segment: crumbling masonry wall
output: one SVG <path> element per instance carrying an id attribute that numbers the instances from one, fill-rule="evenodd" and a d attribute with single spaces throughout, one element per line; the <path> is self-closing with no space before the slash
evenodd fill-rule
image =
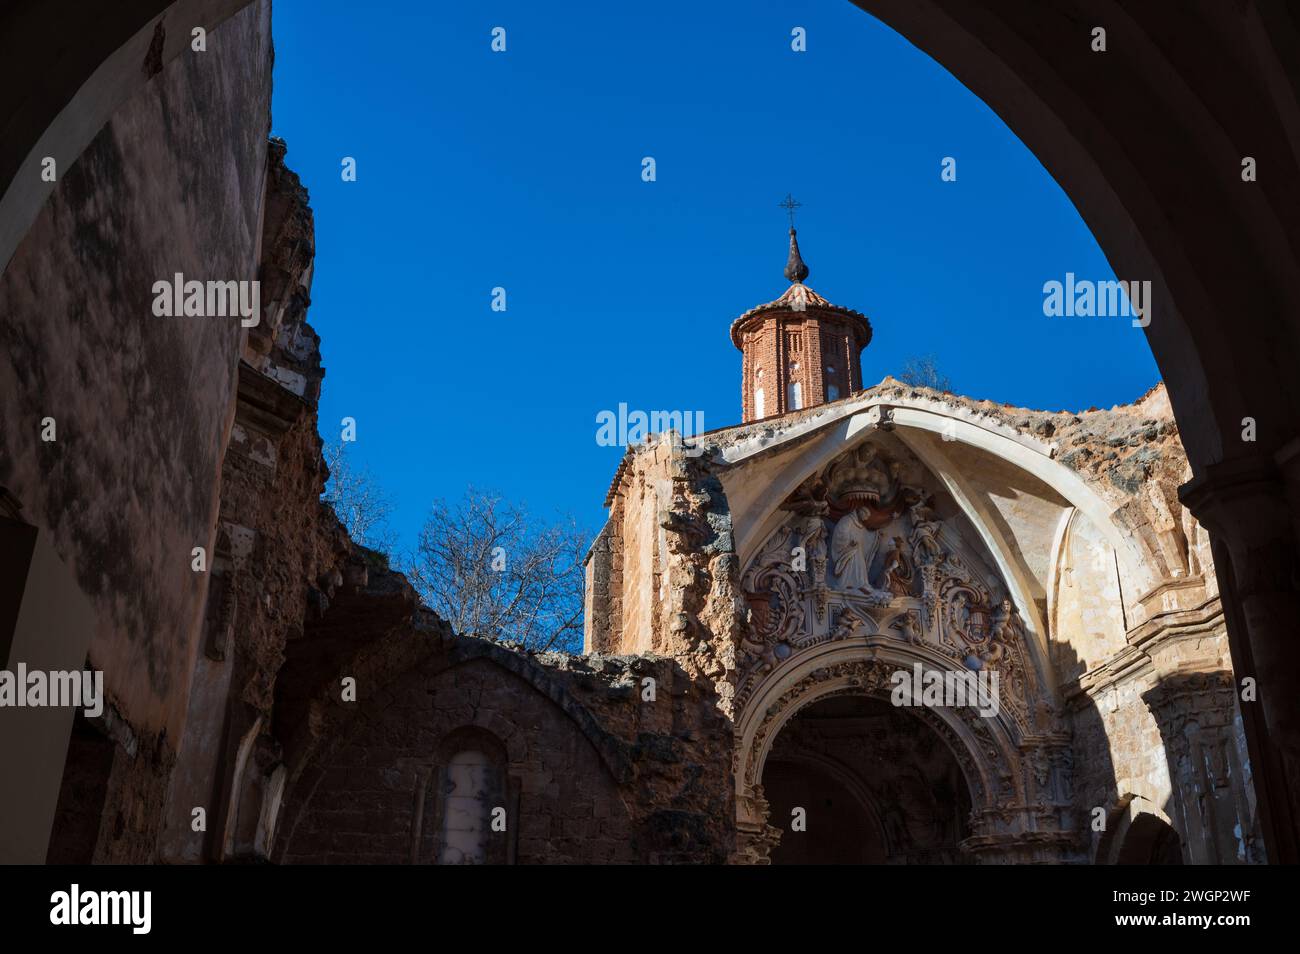
<path id="1" fill-rule="evenodd" d="M 372 572 L 365 592 L 341 598 L 319 625 L 309 627 L 303 654 L 318 639 L 330 651 L 312 654 L 314 666 L 292 656 L 282 684 L 283 710 L 294 725 L 283 732 L 291 773 L 274 860 L 286 863 L 358 862 L 429 863 L 444 859 L 447 771 L 459 738 L 471 737 L 475 749 L 501 752 L 492 807 L 502 809 L 503 830 L 485 832 L 485 860 L 527 863 L 721 863 L 732 852 L 729 757 L 730 729 L 710 691 L 665 657 L 536 655 L 486 640 L 454 636 L 439 619 L 420 609 L 381 636 L 352 621 L 347 650 L 342 649 L 331 613 L 349 620 L 368 597 L 401 586 L 399 575 Z M 337 689 L 344 673 L 356 680 L 357 701 L 346 701 Z M 303 683 L 315 684 L 309 700 L 294 704 L 290 698 Z"/>
<path id="2" fill-rule="evenodd" d="M 685 448 L 668 433 L 640 447 L 628 449 L 606 501 L 611 516 L 593 547 L 587 563 L 589 612 L 584 647 L 589 652 L 649 652 L 673 657 L 691 676 L 707 681 L 718 695 L 723 712 L 729 714 L 734 696 L 735 648 L 744 619 L 738 595 L 738 566 L 727 502 L 712 461 Z"/>
<path id="3" fill-rule="evenodd" d="M 706 434 L 692 457 L 663 437 L 628 450 L 606 498 L 611 515 L 588 560 L 588 650 L 651 650 L 670 654 L 697 677 L 711 680 L 729 717 L 736 644 L 747 623 L 737 605 L 731 536 L 753 529 L 736 525 L 717 480 L 728 454 L 745 447 L 764 453 L 773 470 L 792 465 L 805 441 L 866 404 L 915 408 L 1033 442 L 1101 499 L 1088 513 L 1045 486 L 1039 517 L 1029 507 L 1000 511 L 1002 518 L 1030 521 L 1036 552 L 1027 562 L 1051 653 L 1046 662 L 1072 736 L 1066 756 L 1072 764 L 1073 787 L 1062 803 L 1076 818 L 1077 842 L 1070 857 L 1111 862 L 1124 850 L 1124 824 L 1138 812 L 1154 815 L 1178 831 L 1184 860 L 1200 864 L 1262 861 L 1249 760 L 1207 535 L 1178 500 L 1177 491 L 1190 475 L 1165 390 L 1161 384 L 1131 404 L 1074 413 L 1029 410 L 887 380 L 845 400 Z M 972 450 L 954 446 L 944 451 L 969 480 L 981 468 L 991 475 L 990 495 L 1007 477 Z M 1132 548 L 1135 576 L 1119 572 L 1120 560 L 1088 515 L 1102 516 Z M 749 508 L 766 485 L 743 487 L 736 506 Z M 1110 821 L 1109 835 L 1086 826 L 1098 810 Z M 653 579 L 652 599 L 643 593 Z"/>

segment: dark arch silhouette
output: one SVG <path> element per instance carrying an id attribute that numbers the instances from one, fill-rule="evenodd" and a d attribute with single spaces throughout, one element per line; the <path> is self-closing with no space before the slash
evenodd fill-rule
<path id="1" fill-rule="evenodd" d="M 1115 864 L 1126 865 L 1183 865 L 1181 841 L 1173 827 L 1153 814 L 1144 812 L 1138 815 L 1126 830 Z"/>
<path id="2" fill-rule="evenodd" d="M 826 696 L 804 707 L 781 728 L 763 769 L 762 786 L 770 807 L 770 820 L 783 834 L 770 856 L 774 864 L 954 863 L 973 860 L 960 846 L 968 834 L 972 801 L 969 786 L 954 754 L 932 728 L 910 711 L 869 695 L 848 693 Z M 793 827 L 797 815 L 801 828 Z"/>

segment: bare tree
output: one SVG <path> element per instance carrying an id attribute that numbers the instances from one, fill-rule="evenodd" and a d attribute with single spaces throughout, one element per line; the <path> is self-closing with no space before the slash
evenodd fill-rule
<path id="1" fill-rule="evenodd" d="M 437 500 L 421 532 L 416 552 L 405 571 L 427 605 L 450 623 L 456 633 L 518 642 L 532 649 L 579 650 L 582 630 L 584 579 L 583 559 L 589 539 L 570 518 L 556 525 L 538 524 L 523 507 L 505 501 L 497 494 L 470 489 L 455 508 Z"/>
<path id="2" fill-rule="evenodd" d="M 908 358 L 900 375 L 900 380 L 909 385 L 925 387 L 940 391 L 952 391 L 951 379 L 939 372 L 934 354 Z"/>
<path id="3" fill-rule="evenodd" d="M 346 444 L 340 442 L 327 445 L 324 450 L 324 458 L 331 474 L 321 499 L 331 505 L 353 541 L 371 549 L 386 553 L 392 551 L 396 538 L 389 525 L 392 503 L 368 469 L 354 469 L 347 455 Z"/>

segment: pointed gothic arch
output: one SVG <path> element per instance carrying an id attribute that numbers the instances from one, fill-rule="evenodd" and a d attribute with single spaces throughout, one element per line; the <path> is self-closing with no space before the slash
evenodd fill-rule
<path id="1" fill-rule="evenodd" d="M 1131 577 L 1150 586 L 1156 582 L 1139 544 L 1112 520 L 1112 508 L 1085 480 L 1055 459 L 1054 446 L 963 407 L 921 397 L 886 397 L 869 393 L 836 406 L 829 406 L 788 430 L 783 446 L 798 441 L 803 451 L 776 474 L 749 510 L 757 513 L 737 535 L 737 551 L 744 563 L 780 519 L 780 505 L 808 476 L 879 429 L 913 430 L 939 435 L 941 439 L 969 444 L 1032 475 L 1094 521 L 1106 534 Z M 740 442 L 725 455 L 729 463 L 738 463 L 768 451 L 768 441 Z"/>
<path id="2" fill-rule="evenodd" d="M 1124 598 L 1130 601 L 1159 582 L 1148 544 L 1118 522 L 1114 508 L 1088 481 L 1056 459 L 1057 447 L 965 406 L 920 395 L 884 394 L 875 389 L 856 398 L 814 411 L 789 427 L 776 442 L 767 434 L 737 442 L 723 451 L 731 467 L 721 478 L 731 504 L 741 568 L 749 566 L 774 532 L 789 519 L 787 504 L 805 482 L 854 449 L 881 441 L 884 434 L 896 439 L 922 465 L 957 506 L 987 552 L 1025 628 L 1030 658 L 1046 700 L 1059 704 L 1049 645 L 1055 635 L 1049 630 L 1050 572 L 1034 571 L 982 491 L 950 456 L 959 448 L 976 462 L 988 461 L 1010 472 L 1056 506 L 1057 522 L 1074 513 L 1096 527 L 1113 551 L 1117 569 L 1127 582 Z M 1060 539 L 1042 541 L 1042 558 L 1050 567 Z"/>

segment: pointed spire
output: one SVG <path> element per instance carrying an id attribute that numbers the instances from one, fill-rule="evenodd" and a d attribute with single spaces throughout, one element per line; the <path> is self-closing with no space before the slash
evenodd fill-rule
<path id="1" fill-rule="evenodd" d="M 793 283 L 801 283 L 807 278 L 809 271 L 801 256 L 796 236 L 796 230 L 791 226 L 790 231 L 790 248 L 788 260 L 784 270 L 785 277 Z"/>

